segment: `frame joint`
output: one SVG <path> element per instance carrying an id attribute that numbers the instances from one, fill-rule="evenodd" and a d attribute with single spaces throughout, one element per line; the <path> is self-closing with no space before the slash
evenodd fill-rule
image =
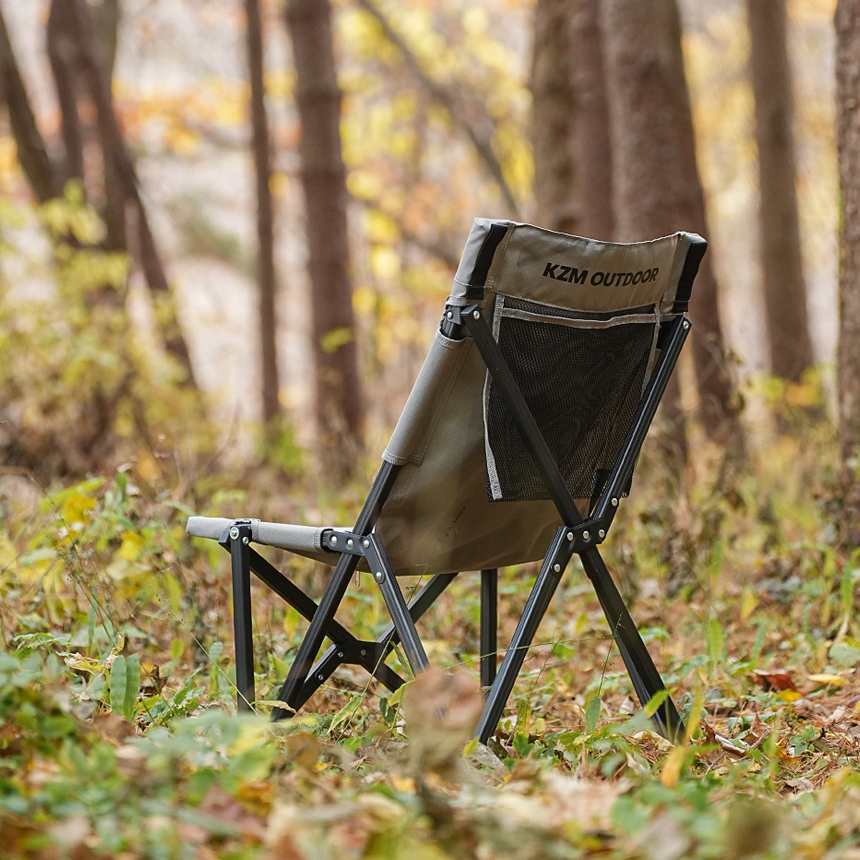
<path id="1" fill-rule="evenodd" d="M 325 550 L 351 555 L 365 556 L 365 549 L 370 547 L 370 537 L 350 532 L 331 529 L 323 530 L 321 538 L 321 547 Z"/>
<path id="2" fill-rule="evenodd" d="M 565 537 L 568 553 L 579 553 L 601 544 L 605 540 L 613 516 L 590 518 L 575 526 L 567 528 Z"/>

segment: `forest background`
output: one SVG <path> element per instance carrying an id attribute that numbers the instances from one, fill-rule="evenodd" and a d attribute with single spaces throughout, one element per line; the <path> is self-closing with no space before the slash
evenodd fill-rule
<path id="1" fill-rule="evenodd" d="M 408 4 L 310 0 L 5 0 L 0 6 L 0 292 L 0 607 L 4 652 L 0 657 L 0 856 L 583 856 L 857 856 L 860 631 L 857 622 L 860 401 L 860 100 L 860 2 L 828 0 L 610 0 L 423 0 Z M 473 216 L 509 218 L 625 242 L 687 228 L 711 242 L 691 313 L 695 329 L 607 554 L 691 730 L 687 741 L 673 748 L 648 731 L 587 583 L 573 573 L 560 590 L 489 752 L 467 745 L 473 691 L 460 692 L 463 720 L 433 726 L 408 713 L 432 710 L 441 693 L 417 682 L 406 695 L 406 724 L 399 696 L 377 699 L 359 676 L 341 672 L 314 700 L 316 714 L 275 726 L 234 716 L 228 574 L 221 556 L 182 537 L 189 513 L 302 522 L 351 521 L 423 359 Z M 427 618 L 434 661 L 475 672 L 477 593 L 465 577 Z M 259 593 L 254 614 L 261 710 L 301 632 L 299 618 Z M 509 570 L 502 581 L 502 641 L 527 593 L 529 569 Z M 350 606 L 363 630 L 384 626 L 381 607 L 359 590 Z M 321 571 L 308 562 L 288 561 L 290 574 L 318 593 Z"/>

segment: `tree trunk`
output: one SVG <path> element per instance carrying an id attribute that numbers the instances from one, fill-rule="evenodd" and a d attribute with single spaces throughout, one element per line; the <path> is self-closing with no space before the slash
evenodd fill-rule
<path id="1" fill-rule="evenodd" d="M 801 253 L 799 220 L 796 190 L 796 171 L 792 124 L 791 76 L 787 48 L 786 0 L 747 0 L 747 5 L 751 43 L 751 68 L 756 120 L 755 131 L 758 150 L 760 197 L 759 218 L 766 315 L 772 374 L 797 383 L 804 370 L 813 364 L 814 359 L 809 331 Z"/>
<path id="2" fill-rule="evenodd" d="M 188 384 L 195 385 L 190 355 L 176 316 L 172 293 L 149 224 L 133 162 L 126 146 L 114 109 L 110 83 L 105 78 L 105 65 L 95 45 L 89 7 L 84 0 L 65 0 L 73 9 L 72 21 L 74 38 L 83 75 L 96 109 L 100 140 L 106 165 L 110 164 L 110 177 L 115 179 L 123 213 L 130 223 L 125 225 L 130 247 L 135 253 L 156 305 L 156 315 L 167 352 L 174 357 L 186 373 Z"/>
<path id="3" fill-rule="evenodd" d="M 576 8 L 569 26 L 573 82 L 576 98 L 573 138 L 573 158 L 578 170 L 576 196 L 577 230 L 586 236 L 602 240 L 613 240 L 615 232 L 612 174 L 613 170 L 608 100 L 603 53 L 603 36 L 600 21 L 600 0 L 577 0 Z"/>
<path id="4" fill-rule="evenodd" d="M 39 131 L 14 53 L 5 20 L 0 8 L 0 98 L 6 103 L 11 128 L 16 145 L 19 162 L 38 200 L 44 202 L 60 193 L 62 186 L 59 173 L 50 159 L 44 139 Z"/>
<path id="5" fill-rule="evenodd" d="M 534 156 L 534 191 L 537 209 L 537 222 L 546 228 L 571 233 L 579 232 L 576 204 L 577 167 L 574 158 L 574 137 L 576 97 L 573 81 L 573 61 L 569 31 L 577 0 L 537 0 L 534 21 L 534 39 L 530 85 L 533 98 L 532 121 L 532 137 Z"/>
<path id="6" fill-rule="evenodd" d="M 92 8 L 94 44 L 97 51 L 97 58 L 102 74 L 104 85 L 108 92 L 112 92 L 112 77 L 115 64 L 120 20 L 119 0 L 102 0 L 101 4 Z M 128 250 L 128 236 L 126 230 L 126 217 L 124 196 L 121 179 L 118 175 L 112 160 L 106 158 L 104 165 L 104 185 L 107 234 L 105 245 L 109 250 Z"/>
<path id="7" fill-rule="evenodd" d="M 343 160 L 339 125 L 341 98 L 336 76 L 329 0 L 287 0 L 286 18 L 292 44 L 296 74 L 295 96 L 302 130 L 300 146 L 302 182 L 305 196 L 310 275 L 312 290 L 313 336 L 317 375 L 316 409 L 322 450 L 342 479 L 348 474 L 360 444 L 364 413 L 360 387 L 355 320 L 352 305 L 352 291 L 348 270 L 348 252 L 346 171 Z"/>
<path id="8" fill-rule="evenodd" d="M 273 202 L 270 188 L 271 172 L 271 155 L 268 122 L 265 101 L 264 72 L 264 50 L 259 0 L 245 0 L 247 23 L 247 43 L 251 98 L 252 145 L 256 176 L 258 253 L 257 270 L 259 297 L 259 329 L 261 345 L 262 389 L 262 417 L 266 425 L 271 427 L 281 411 L 279 401 L 279 380 L 276 344 L 277 322 L 275 296 L 276 291 L 274 253 Z"/>
<path id="9" fill-rule="evenodd" d="M 78 91 L 81 75 L 77 44 L 73 36 L 75 29 L 75 10 L 67 0 L 52 0 L 46 31 L 48 55 L 52 71 L 60 109 L 62 136 L 65 154 L 62 177 L 63 185 L 72 178 L 84 179 L 83 135 L 82 126 L 78 110 Z"/>
<path id="10" fill-rule="evenodd" d="M 860 483 L 857 459 L 860 448 L 860 0 L 839 0 L 835 17 L 837 39 L 836 50 L 837 128 L 842 204 L 840 238 L 838 368 L 840 453 L 845 472 L 855 486 Z"/>
<path id="11" fill-rule="evenodd" d="M 680 20 L 675 0 L 603 0 L 602 13 L 611 125 L 617 238 L 621 241 L 637 241 L 686 229 L 708 236 L 703 191 L 696 163 L 694 131 L 682 56 Z M 739 417 L 732 391 L 717 302 L 717 286 L 709 256 L 705 256 L 692 294 L 690 310 L 693 323 L 693 355 L 701 404 L 701 417 L 707 436 L 723 444 L 742 445 Z M 668 392 L 670 410 L 678 408 Z"/>

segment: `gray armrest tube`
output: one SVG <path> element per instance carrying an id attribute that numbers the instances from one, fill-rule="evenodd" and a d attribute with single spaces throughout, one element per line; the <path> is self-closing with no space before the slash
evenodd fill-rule
<path id="1" fill-rule="evenodd" d="M 224 530 L 234 523 L 232 519 L 220 517 L 209 517 L 195 516 L 189 518 L 186 527 L 186 533 L 193 536 L 215 540 L 219 540 Z"/>
<path id="2" fill-rule="evenodd" d="M 337 558 L 337 554 L 328 552 L 322 548 L 322 534 L 331 527 L 318 527 L 290 524 L 265 522 L 255 518 L 243 522 L 250 522 L 251 532 L 251 540 L 256 543 L 268 545 L 333 563 Z M 188 519 L 186 531 L 189 535 L 216 540 L 220 539 L 225 530 L 240 520 L 217 517 L 194 516 Z"/>

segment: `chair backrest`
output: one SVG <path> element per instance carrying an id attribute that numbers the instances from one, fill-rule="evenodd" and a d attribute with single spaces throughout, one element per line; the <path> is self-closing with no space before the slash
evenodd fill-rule
<path id="1" fill-rule="evenodd" d="M 705 243 L 698 235 L 683 233 L 635 244 L 603 243 L 511 221 L 475 220 L 448 301 L 449 308 L 476 305 L 484 315 L 571 492 L 583 513 L 601 490 L 635 414 L 656 353 L 661 323 L 683 313 Z M 495 567 L 541 559 L 561 519 L 542 479 L 507 412 L 507 408 L 471 338 L 452 340 L 439 331 L 382 458 L 402 467 L 376 527 L 399 574 L 442 573 Z"/>

